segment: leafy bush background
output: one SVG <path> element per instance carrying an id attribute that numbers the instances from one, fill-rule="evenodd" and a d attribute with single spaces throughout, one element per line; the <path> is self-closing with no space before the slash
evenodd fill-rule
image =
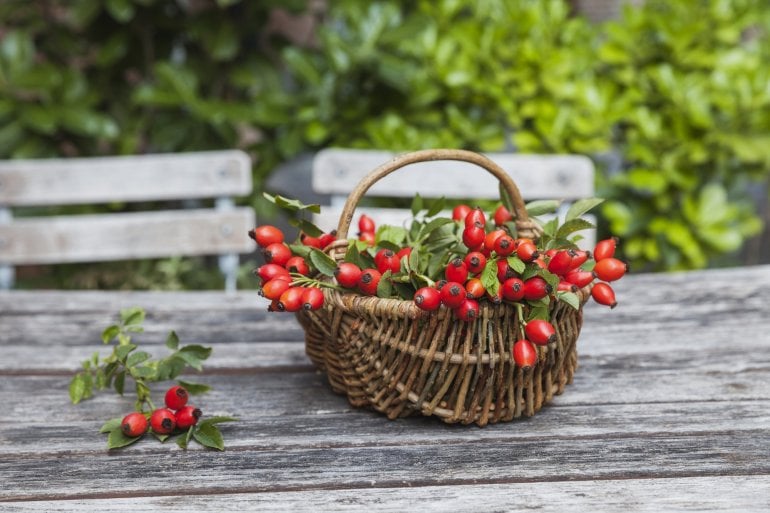
<path id="1" fill-rule="evenodd" d="M 0 3 L 0 158 L 178 151 L 238 147 L 254 154 L 257 191 L 249 201 L 263 214 L 260 185 L 275 165 L 301 152 L 331 145 L 386 148 L 398 151 L 443 146 L 485 151 L 572 152 L 592 155 L 599 166 L 599 191 L 610 199 L 602 210 L 603 228 L 624 238 L 624 253 L 636 270 L 695 268 L 727 262 L 762 226 L 749 192 L 766 189 L 770 163 L 770 14 L 754 0 L 648 0 L 642 8 L 627 8 L 619 20 L 596 26 L 570 13 L 567 3 L 518 0 L 408 0 L 311 2 L 309 15 L 305 1 L 189 0 L 12 0 Z M 187 263 L 167 261 L 135 264 L 146 282 L 185 287 Z M 285 16 L 324 21 L 314 40 L 293 42 L 273 26 L 277 8 Z"/>

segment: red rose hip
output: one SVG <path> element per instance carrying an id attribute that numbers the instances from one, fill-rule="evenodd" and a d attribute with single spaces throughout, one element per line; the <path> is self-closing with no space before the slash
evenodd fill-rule
<path id="1" fill-rule="evenodd" d="M 176 418 L 174 412 L 167 408 L 159 408 L 152 412 L 150 419 L 150 424 L 153 431 L 157 434 L 169 434 L 173 432 L 176 426 Z"/>
<path id="2" fill-rule="evenodd" d="M 137 437 L 145 433 L 148 427 L 148 422 L 146 417 L 143 413 L 137 412 L 132 412 L 124 417 L 121 423 L 121 430 L 126 436 L 132 438 Z"/>
<path id="3" fill-rule="evenodd" d="M 202 414 L 201 410 L 191 405 L 187 405 L 176 412 L 175 419 L 177 428 L 182 429 L 186 429 L 196 424 L 201 416 Z"/>
<path id="4" fill-rule="evenodd" d="M 178 386 L 173 386 L 168 389 L 165 395 L 165 403 L 168 408 L 174 410 L 178 410 L 186 405 L 190 396 L 184 387 L 177 385 Z"/>

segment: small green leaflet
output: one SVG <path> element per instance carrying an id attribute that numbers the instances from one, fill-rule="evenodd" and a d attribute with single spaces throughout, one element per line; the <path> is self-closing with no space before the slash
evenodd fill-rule
<path id="1" fill-rule="evenodd" d="M 115 355 L 119 360 L 124 361 L 129 353 L 137 348 L 137 346 L 129 343 L 130 344 L 119 345 L 115 350 Z"/>
<path id="2" fill-rule="evenodd" d="M 319 204 L 312 204 L 306 205 L 295 199 L 291 199 L 280 195 L 271 195 L 265 192 L 262 194 L 268 201 L 289 212 L 296 212 L 304 210 L 307 210 L 313 213 L 320 213 L 321 209 Z"/>
<path id="3" fill-rule="evenodd" d="M 384 241 L 392 244 L 399 250 L 407 236 L 407 230 L 401 227 L 388 225 L 383 225 L 377 230 L 376 237 L 376 243 L 381 246 Z"/>
<path id="4" fill-rule="evenodd" d="M 576 310 L 578 310 L 580 306 L 580 302 L 578 296 L 572 292 L 566 291 L 558 291 L 557 294 L 557 299 L 569 305 Z"/>
<path id="5" fill-rule="evenodd" d="M 518 274 L 523 273 L 526 267 L 526 265 L 519 257 L 514 255 L 507 258 L 507 262 L 509 266 Z"/>
<path id="6" fill-rule="evenodd" d="M 426 217 L 432 217 L 436 215 L 441 212 L 444 208 L 446 203 L 446 198 L 442 196 L 431 203 L 426 214 Z"/>
<path id="7" fill-rule="evenodd" d="M 566 214 L 565 221 L 568 222 L 574 219 L 578 218 L 603 202 L 604 202 L 604 198 L 584 198 L 586 199 L 581 199 L 573 203 L 569 208 Z"/>
<path id="8" fill-rule="evenodd" d="M 224 441 L 221 433 L 217 427 L 212 423 L 204 424 L 202 423 L 193 433 L 194 439 L 203 445 L 207 447 L 223 451 L 224 449 Z"/>
<path id="9" fill-rule="evenodd" d="M 525 204 L 527 212 L 531 216 L 539 216 L 539 215 L 555 213 L 562 201 L 556 200 L 536 200 Z"/>
<path id="10" fill-rule="evenodd" d="M 207 385 L 180 380 L 178 380 L 179 385 L 183 386 L 187 391 L 191 395 L 198 395 L 210 391 L 211 387 Z"/>
<path id="11" fill-rule="evenodd" d="M 166 347 L 172 350 L 176 350 L 179 345 L 179 338 L 176 332 L 173 329 L 168 335 L 165 343 Z"/>
<path id="12" fill-rule="evenodd" d="M 124 309 L 120 311 L 121 321 L 124 326 L 141 324 L 145 321 L 145 313 L 143 309 L 139 307 L 133 307 L 131 308 Z"/>
<path id="13" fill-rule="evenodd" d="M 312 237 L 320 237 L 325 232 L 317 226 L 311 222 L 304 219 L 290 219 L 289 224 L 296 227 L 301 231 L 306 234 Z"/>
<path id="14" fill-rule="evenodd" d="M 319 250 L 314 248 L 309 255 L 310 260 L 314 267 L 322 274 L 329 277 L 334 277 L 334 272 L 337 266 L 334 260 L 326 254 Z"/>
<path id="15" fill-rule="evenodd" d="M 392 271 L 388 270 L 382 274 L 381 278 L 378 283 L 377 290 L 377 297 L 384 298 L 389 298 L 392 293 L 392 286 L 391 279 Z"/>
<path id="16" fill-rule="evenodd" d="M 73 404 L 78 404 L 83 399 L 90 397 L 92 392 L 91 377 L 89 374 L 79 373 L 74 377 L 70 383 L 69 390 L 70 399 Z"/>
<path id="17" fill-rule="evenodd" d="M 549 308 L 548 304 L 535 304 L 530 307 L 529 313 L 527 316 L 527 322 L 538 319 L 541 320 L 549 320 Z"/>
<path id="18" fill-rule="evenodd" d="M 122 418 L 114 418 L 109 420 L 100 428 L 99 433 L 108 433 L 112 431 L 121 427 Z"/>
<path id="19" fill-rule="evenodd" d="M 104 329 L 102 333 L 101 337 L 104 344 L 108 343 L 117 336 L 120 332 L 120 327 L 116 325 L 112 325 Z"/>
<path id="20" fill-rule="evenodd" d="M 129 437 L 125 435 L 119 427 L 109 432 L 107 444 L 109 449 L 114 449 L 127 446 L 134 443 L 139 440 L 143 436 L 133 437 Z"/>
<path id="21" fill-rule="evenodd" d="M 419 193 L 416 192 L 411 204 L 411 211 L 413 216 L 417 216 L 417 215 L 423 208 L 423 200 Z"/>
<path id="22" fill-rule="evenodd" d="M 484 287 L 492 297 L 497 295 L 500 286 L 497 276 L 497 259 L 489 259 L 486 264 L 480 276 L 480 279 Z"/>
<path id="23" fill-rule="evenodd" d="M 304 258 L 308 258 L 311 251 L 313 247 L 302 244 L 288 244 L 288 248 L 289 247 L 293 255 L 300 256 Z"/>
<path id="24" fill-rule="evenodd" d="M 555 239 L 562 239 L 577 231 L 581 230 L 594 228 L 594 225 L 590 222 L 579 218 L 575 218 L 567 221 L 559 227 L 555 234 Z"/>

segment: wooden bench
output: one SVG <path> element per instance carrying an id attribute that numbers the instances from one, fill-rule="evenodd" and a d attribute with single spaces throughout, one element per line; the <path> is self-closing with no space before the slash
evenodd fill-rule
<path id="1" fill-rule="evenodd" d="M 560 212 L 565 213 L 569 202 L 594 196 L 594 164 L 588 157 L 577 155 L 540 155 L 509 153 L 493 153 L 487 155 L 511 175 L 525 199 L 559 199 L 565 202 Z M 448 161 L 435 161 L 411 165 L 380 180 L 367 192 L 367 197 L 410 198 L 417 193 L 426 198 L 472 199 L 499 199 L 499 191 L 496 179 L 484 170 L 466 162 Z M 331 205 L 322 207 L 322 212 L 314 217 L 314 222 L 326 231 L 335 228 L 347 196 L 360 180 L 373 169 L 393 158 L 397 154 L 385 151 L 331 148 L 320 151 L 312 162 L 312 185 L 314 192 L 331 195 Z M 408 209 L 379 208 L 363 206 L 356 211 L 369 215 L 379 224 L 401 225 L 412 215 Z M 595 229 L 579 232 L 584 238 L 579 245 L 592 249 L 596 239 Z M 586 219 L 596 221 L 589 214 Z"/>
<path id="2" fill-rule="evenodd" d="M 252 189 L 250 158 L 240 150 L 206 152 L 62 159 L 11 160 L 0 162 L 0 289 L 9 289 L 14 283 L 14 265 L 50 264 L 203 255 L 219 255 L 219 267 L 225 275 L 225 290 L 235 290 L 238 254 L 253 251 L 253 245 L 245 234 L 256 222 L 252 208 L 236 207 L 232 197 L 250 193 Z M 48 216 L 27 216 L 33 209 L 22 211 L 23 207 L 100 204 L 116 202 L 194 201 L 215 198 L 214 208 L 190 208 L 171 210 Z"/>

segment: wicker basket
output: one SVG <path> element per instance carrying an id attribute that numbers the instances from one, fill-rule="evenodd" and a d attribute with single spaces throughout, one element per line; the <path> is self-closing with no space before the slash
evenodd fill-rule
<path id="1" fill-rule="evenodd" d="M 591 292 L 588 287 L 579 291 L 580 310 L 555 300 L 551 302 L 551 321 L 557 332 L 557 341 L 545 346 L 538 346 L 538 362 L 534 368 L 523 369 L 515 365 L 511 356 L 512 346 L 520 332 L 517 309 L 511 304 L 482 301 L 478 318 L 469 323 L 455 319 L 452 312 L 443 307 L 433 312 L 422 311 L 411 301 L 379 298 L 324 289 L 326 302 L 321 310 L 297 313 L 306 334 L 306 351 L 311 360 L 326 373 L 333 390 L 346 395 L 353 406 L 374 408 L 392 419 L 415 414 L 440 417 L 444 422 L 483 425 L 532 415 L 570 383 L 577 365 L 576 343 L 582 323 L 582 307 Z M 375 169 L 359 183 L 347 199 L 338 226 L 338 240 L 326 249 L 332 258 L 341 262 L 347 247 L 347 236 L 356 206 L 368 189 L 379 179 L 404 166 L 422 161 L 455 160 L 470 162 L 484 168 L 498 179 L 512 200 L 516 225 L 520 236 L 537 238 L 541 233 L 538 225 L 529 219 L 518 188 L 508 174 L 492 161 L 480 154 L 459 150 L 425 150 L 402 155 Z"/>

